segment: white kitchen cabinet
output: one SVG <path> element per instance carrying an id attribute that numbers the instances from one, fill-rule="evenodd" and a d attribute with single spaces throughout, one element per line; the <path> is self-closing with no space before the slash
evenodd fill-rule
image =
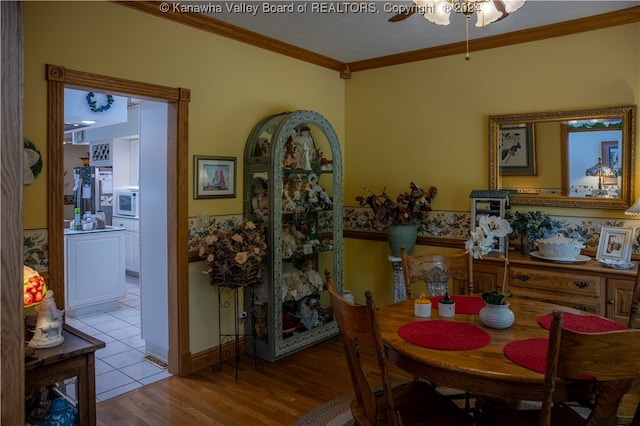
<path id="1" fill-rule="evenodd" d="M 65 270 L 65 307 L 67 316 L 76 318 L 117 309 L 119 300 L 125 296 L 125 253 L 124 230 L 117 228 L 109 227 L 104 230 L 82 231 L 65 230 L 64 242 Z"/>
<path id="2" fill-rule="evenodd" d="M 140 238 L 139 219 L 135 218 L 127 218 L 119 216 L 114 216 L 112 222 L 114 227 L 124 228 L 125 250 L 125 267 L 127 272 L 135 275 L 139 275 L 140 269 Z"/>

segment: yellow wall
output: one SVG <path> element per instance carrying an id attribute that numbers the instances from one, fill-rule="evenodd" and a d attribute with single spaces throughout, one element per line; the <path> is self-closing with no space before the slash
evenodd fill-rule
<path id="1" fill-rule="evenodd" d="M 25 136 L 37 144 L 46 159 L 46 85 L 44 74 L 46 62 L 74 69 L 191 90 L 189 125 L 189 154 L 235 156 L 239 159 L 239 189 L 241 186 L 243 145 L 253 125 L 265 115 L 286 110 L 311 109 L 322 113 L 334 126 L 343 147 L 345 204 L 353 206 L 364 185 L 376 190 L 387 186 L 392 194 L 405 189 L 411 180 L 423 186 L 434 185 L 440 190 L 432 206 L 437 210 L 469 211 L 469 191 L 487 187 L 487 115 L 633 104 L 640 103 L 640 23 L 510 47 L 474 52 L 469 62 L 461 55 L 355 73 L 349 81 L 339 79 L 337 73 L 109 3 L 99 2 L 24 2 L 25 49 Z M 364 289 L 373 288 L 381 305 L 391 301 L 391 274 L 386 243 L 347 239 L 345 246 L 345 284 L 361 302 Z M 190 285 L 192 350 L 196 352 L 213 344 L 207 312 L 212 312 L 210 287 L 194 276 Z M 46 161 L 42 176 L 24 191 L 24 228 L 46 228 Z M 213 214 L 241 213 L 242 208 L 241 197 L 227 200 L 189 200 L 188 210 L 190 217 L 202 212 Z M 620 217 L 622 212 L 556 209 L 549 213 L 582 216 Z M 419 247 L 418 252 L 440 249 Z"/>
<path id="2" fill-rule="evenodd" d="M 340 140 L 344 141 L 344 82 L 336 72 L 161 19 L 108 2 L 24 2 L 25 49 L 25 137 L 37 144 L 46 160 L 46 95 L 45 64 L 50 63 L 77 70 L 173 87 L 183 87 L 192 90 L 189 108 L 189 155 L 214 155 L 238 157 L 238 188 L 242 189 L 242 160 L 244 145 L 251 129 L 257 121 L 269 114 L 300 109 L 309 109 L 319 112 L 331 122 Z M 24 225 L 26 229 L 46 227 L 46 180 L 47 166 L 46 161 L 41 177 L 24 191 Z M 214 214 L 227 214 L 242 212 L 242 197 L 218 200 L 194 200 L 189 197 L 189 215 L 194 216 L 199 212 Z M 190 193 L 192 193 L 192 179 L 188 179 Z"/>
<path id="3" fill-rule="evenodd" d="M 189 156 L 198 155 L 234 156 L 238 158 L 238 198 L 217 200 L 194 200 L 189 196 L 188 215 L 204 212 L 213 215 L 242 213 L 242 165 L 245 142 L 254 124 L 265 116 L 274 113 L 304 109 L 316 110 L 331 122 L 341 142 L 345 140 L 344 83 L 335 72 L 158 18 L 108 2 L 24 2 L 25 71 L 24 135 L 38 146 L 45 160 L 42 173 L 35 183 L 24 190 L 24 228 L 47 228 L 46 95 L 45 64 L 50 63 L 77 70 L 173 87 L 183 87 L 192 90 L 189 108 Z M 190 297 L 191 351 L 196 352 L 217 345 L 217 337 L 210 331 L 218 328 L 212 322 L 210 313 L 215 311 L 213 290 L 200 273 L 203 265 L 193 264 L 190 268 Z M 192 180 L 189 176 L 189 194 L 193 193 Z"/>
<path id="4" fill-rule="evenodd" d="M 355 73 L 346 86 L 346 132 L 345 157 L 349 160 L 345 167 L 345 205 L 356 206 L 355 197 L 363 193 L 364 185 L 377 191 L 387 186 L 390 194 L 400 193 L 411 180 L 422 186 L 435 185 L 439 191 L 432 205 L 435 210 L 470 211 L 469 193 L 473 189 L 488 188 L 488 115 L 575 109 L 640 103 L 640 23 L 473 53 L 469 62 L 461 55 Z M 376 290 L 377 300 L 384 303 L 391 300 L 391 269 L 387 260 L 388 249 L 382 244 L 348 240 L 346 246 L 345 286 L 353 291 L 357 301 L 364 301 L 363 290 L 370 288 Z M 547 209 L 548 213 L 572 216 L 624 217 L 622 212 L 585 209 Z M 636 172 L 636 188 L 640 188 L 640 178 Z M 636 154 L 636 171 L 640 159 Z"/>

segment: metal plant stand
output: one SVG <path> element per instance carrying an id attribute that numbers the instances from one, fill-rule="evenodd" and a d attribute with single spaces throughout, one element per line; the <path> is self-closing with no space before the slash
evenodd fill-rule
<path id="1" fill-rule="evenodd" d="M 249 344 L 249 339 L 253 347 L 254 367 L 258 370 L 263 370 L 263 365 L 256 355 L 256 338 L 253 327 L 253 321 L 248 321 L 247 316 L 252 314 L 252 311 L 246 310 L 243 305 L 243 310 L 239 310 L 239 293 L 242 289 L 244 305 L 252 308 L 254 300 L 253 287 L 249 286 L 244 287 L 236 285 L 218 285 L 218 306 L 219 356 L 218 364 L 213 365 L 212 370 L 219 373 L 222 369 L 223 353 L 229 358 L 233 356 L 235 363 L 235 380 L 238 381 L 238 366 L 240 358 L 240 337 L 245 337 L 245 344 Z M 222 325 L 223 309 L 231 309 L 233 314 L 233 330 L 225 333 Z M 224 350 L 222 345 L 229 342 L 233 342 L 233 355 L 230 349 Z M 241 334 L 240 327 L 241 323 L 245 324 L 245 328 Z M 250 330 L 246 330 L 248 326 Z"/>

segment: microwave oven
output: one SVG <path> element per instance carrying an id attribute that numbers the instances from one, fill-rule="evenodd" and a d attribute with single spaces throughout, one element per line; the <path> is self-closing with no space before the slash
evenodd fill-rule
<path id="1" fill-rule="evenodd" d="M 127 190 L 117 190 L 114 195 L 114 215 L 121 216 L 138 217 L 139 213 L 139 193 L 138 191 L 126 189 Z"/>

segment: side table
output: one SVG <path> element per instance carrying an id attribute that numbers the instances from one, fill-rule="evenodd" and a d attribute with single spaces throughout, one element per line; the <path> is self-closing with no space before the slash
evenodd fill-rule
<path id="1" fill-rule="evenodd" d="M 261 362 L 257 359 L 256 341 L 252 326 L 251 331 L 243 330 L 243 333 L 240 332 L 240 322 L 252 324 L 254 321 L 248 322 L 247 316 L 252 315 L 252 311 L 243 310 L 239 312 L 239 292 L 243 289 L 244 303 L 246 306 L 249 299 L 248 307 L 253 308 L 253 286 L 248 286 L 244 287 L 235 285 L 218 285 L 218 320 L 219 342 L 219 361 L 212 368 L 214 372 L 218 372 L 222 370 L 223 352 L 223 344 L 227 342 L 233 342 L 235 365 L 235 380 L 238 381 L 238 365 L 240 357 L 240 337 L 250 338 L 253 345 L 254 361 L 254 365 L 257 370 L 262 370 L 263 366 Z M 232 331 L 228 331 L 223 328 L 222 319 L 222 309 L 232 309 L 234 322 Z"/>
<path id="2" fill-rule="evenodd" d="M 77 378 L 75 399 L 77 403 L 79 425 L 96 425 L 95 360 L 95 351 L 105 347 L 105 343 L 86 334 L 64 323 L 63 330 L 64 342 L 60 345 L 52 348 L 36 349 L 35 354 L 37 358 L 25 361 L 25 393 L 36 389 L 49 386 L 73 377 Z"/>

